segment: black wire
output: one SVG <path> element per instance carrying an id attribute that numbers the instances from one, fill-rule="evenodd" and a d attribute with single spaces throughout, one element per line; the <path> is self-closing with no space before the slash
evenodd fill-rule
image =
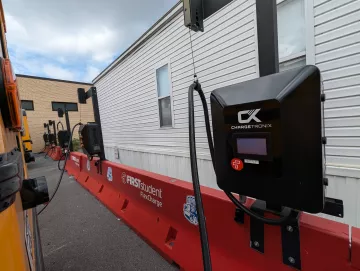
<path id="1" fill-rule="evenodd" d="M 212 139 L 210 123 L 208 111 L 208 108 L 205 96 L 200 84 L 198 83 L 197 89 L 196 89 L 198 92 L 203 106 L 205 122 L 207 137 L 209 147 L 210 151 L 211 158 L 214 169 L 215 169 L 215 165 L 214 148 L 213 139 Z M 206 114 L 204 113 L 207 112 Z"/>
<path id="2" fill-rule="evenodd" d="M 62 128 L 63 131 L 64 129 L 64 127 L 61 121 L 60 120 L 57 124 L 57 129 L 59 132 L 59 128 L 58 125 L 61 124 Z"/>
<path id="3" fill-rule="evenodd" d="M 290 218 L 290 214 L 292 210 L 289 208 L 284 208 L 281 214 L 282 216 L 281 218 L 277 219 L 268 219 L 259 215 L 252 211 L 242 204 L 239 200 L 234 197 L 232 193 L 225 191 L 224 190 L 225 193 L 234 204 L 245 213 L 266 224 L 271 225 L 280 225 L 284 223 Z"/>
<path id="4" fill-rule="evenodd" d="M 191 30 L 189 26 L 189 30 L 190 46 L 191 51 L 193 66 L 194 75 L 195 79 L 197 77 L 196 72 L 195 64 L 194 55 L 193 48 L 192 39 Z"/>
<path id="5" fill-rule="evenodd" d="M 224 191 L 231 201 L 239 208 L 247 214 L 262 222 L 266 224 L 273 225 L 280 225 L 286 222 L 290 217 L 291 209 L 286 207 L 283 210 L 280 215 L 283 217 L 276 219 L 268 219 L 264 217 L 257 214 L 249 209 L 244 205 L 229 192 L 228 191 Z M 194 89 L 199 93 L 201 100 L 203 108 L 207 135 L 208 143 L 213 164 L 215 173 L 216 173 L 215 167 L 214 150 L 214 146 L 211 133 L 208 109 L 204 93 L 199 83 L 195 83 L 197 84 Z M 189 106 L 190 108 L 190 103 Z"/>
<path id="6" fill-rule="evenodd" d="M 190 154 L 191 166 L 192 180 L 195 198 L 197 212 L 199 224 L 199 228 L 201 243 L 203 262 L 204 270 L 208 271 L 212 270 L 210 253 L 210 249 L 207 234 L 206 223 L 203 206 L 199 180 L 198 171 L 196 152 L 195 132 L 194 109 L 194 99 L 193 94 L 194 90 L 197 86 L 198 82 L 194 82 L 189 88 L 188 96 L 189 116 L 189 134 Z"/>
<path id="7" fill-rule="evenodd" d="M 60 162 L 63 161 L 61 159 L 67 154 L 63 153 L 62 152 L 62 156 L 61 154 L 59 161 L 58 162 L 58 169 L 61 170 L 65 167 L 61 168 L 60 166 Z M 68 149 L 67 151 L 69 151 Z"/>
<path id="8" fill-rule="evenodd" d="M 70 152 L 71 151 L 67 151 L 65 156 L 64 165 L 61 172 L 57 185 L 54 192 L 50 198 L 48 202 L 37 214 L 38 215 L 39 215 L 45 210 L 52 200 L 56 194 L 58 190 L 62 180 L 63 175 L 64 175 L 66 163 L 68 159 Z M 71 133 L 70 139 L 69 141 L 70 145 L 72 141 L 72 138 L 74 130 L 77 126 L 82 125 L 82 123 L 77 123 L 77 124 L 73 126 Z"/>

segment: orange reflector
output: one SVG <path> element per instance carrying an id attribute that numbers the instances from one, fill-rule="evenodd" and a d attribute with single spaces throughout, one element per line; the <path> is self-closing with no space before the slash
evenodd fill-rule
<path id="1" fill-rule="evenodd" d="M 12 126 L 11 128 L 20 130 L 22 125 L 21 120 L 21 106 L 16 81 L 16 77 L 12 69 L 11 63 L 9 59 L 2 59 L 1 64 L 2 72 L 4 80 L 4 85 L 6 93 L 9 110 Z"/>

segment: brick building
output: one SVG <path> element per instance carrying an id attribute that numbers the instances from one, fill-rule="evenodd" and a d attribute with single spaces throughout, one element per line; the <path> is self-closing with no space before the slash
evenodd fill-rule
<path id="1" fill-rule="evenodd" d="M 87 91 L 92 85 L 88 83 L 61 80 L 23 75 L 17 74 L 17 83 L 19 88 L 20 98 L 22 102 L 22 108 L 27 111 L 30 132 L 33 143 L 33 152 L 40 152 L 44 147 L 43 135 L 44 131 L 43 123 L 47 122 L 50 120 L 61 121 L 66 129 L 65 118 L 59 119 L 57 115 L 57 108 L 66 108 L 69 112 L 70 122 L 71 126 L 80 121 L 84 122 L 94 121 L 94 118 L 91 99 L 87 101 L 87 104 L 78 104 L 77 88 L 85 88 Z M 75 138 L 79 135 L 75 134 Z"/>

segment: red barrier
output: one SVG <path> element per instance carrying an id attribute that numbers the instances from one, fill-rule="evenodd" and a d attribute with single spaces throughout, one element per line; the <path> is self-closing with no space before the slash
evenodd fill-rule
<path id="1" fill-rule="evenodd" d="M 351 248 L 352 256 L 352 266 L 360 270 L 360 233 L 360 229 L 358 228 L 354 228 L 353 226 L 352 231 L 352 250 Z"/>
<path id="2" fill-rule="evenodd" d="M 84 154 L 72 153 L 66 167 L 69 174 L 74 175 L 78 182 L 126 223 L 169 261 L 174 261 L 184 270 L 202 270 L 201 250 L 198 229 L 191 212 L 193 206 L 193 197 L 192 184 L 127 166 L 106 161 L 102 163 L 103 174 L 98 174 L 94 161 L 89 162 Z M 213 270 L 294 270 L 282 263 L 281 237 L 280 228 L 275 226 L 265 226 L 264 230 L 265 238 L 265 253 L 261 254 L 250 248 L 249 217 L 245 216 L 245 225 L 237 224 L 234 220 L 235 207 L 226 197 L 223 192 L 202 186 L 202 192 L 212 258 Z M 352 228 L 352 247 L 349 246 L 349 226 L 303 213 L 300 220 L 301 264 L 303 270 L 332 270 L 336 271 L 359 270 L 360 266 L 360 230 Z"/>
<path id="3" fill-rule="evenodd" d="M 69 173 L 67 174 L 74 176 L 78 181 L 78 178 L 81 172 L 80 164 L 80 160 L 82 156 L 80 153 L 71 153 L 66 163 L 66 171 Z"/>
<path id="4" fill-rule="evenodd" d="M 61 147 L 57 146 L 53 147 L 49 152 L 49 156 L 55 161 L 63 160 L 65 159 L 65 155 L 64 157 Z"/>

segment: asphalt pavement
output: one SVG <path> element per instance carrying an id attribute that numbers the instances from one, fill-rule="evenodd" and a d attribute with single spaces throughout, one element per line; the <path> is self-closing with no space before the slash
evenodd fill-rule
<path id="1" fill-rule="evenodd" d="M 115 216 L 72 178 L 65 173 L 59 189 L 54 199 L 39 217 L 39 221 L 45 266 L 47 271 L 75 270 L 80 271 L 94 271 L 103 270 L 108 271 L 159 270 L 179 270 L 164 259 L 119 219 Z M 36 162 L 28 164 L 28 168 L 30 177 L 46 176 L 50 194 L 52 195 L 60 175 L 57 165 L 58 161 L 53 161 L 49 157 L 45 159 L 43 154 L 36 156 Z"/>

